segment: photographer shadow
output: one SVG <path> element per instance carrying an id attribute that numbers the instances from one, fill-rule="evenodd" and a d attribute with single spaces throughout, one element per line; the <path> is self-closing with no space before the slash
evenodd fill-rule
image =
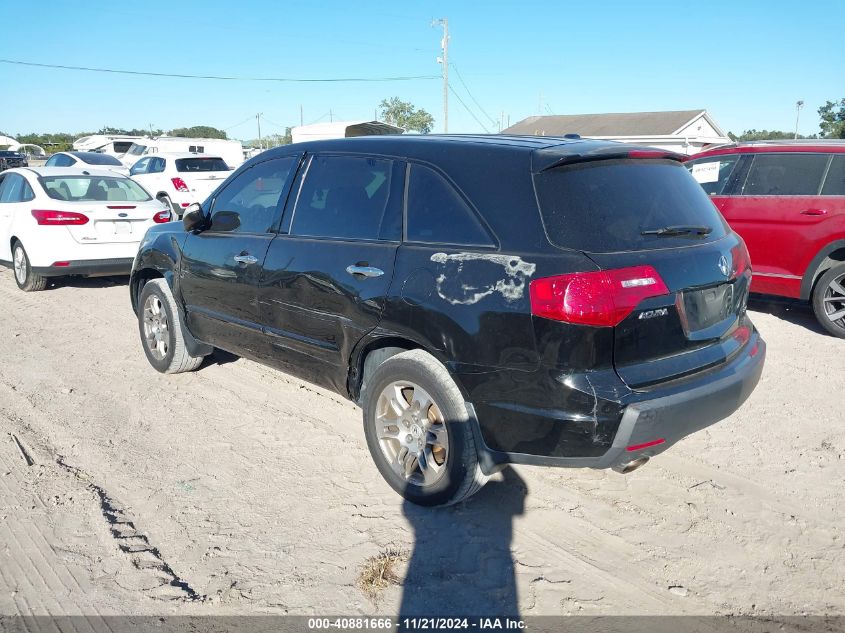
<path id="1" fill-rule="evenodd" d="M 428 616 L 463 616 L 518 617 L 519 611 L 514 562 L 511 552 L 514 518 L 524 513 L 527 488 L 521 477 L 511 468 L 505 468 L 502 481 L 490 481 L 481 491 L 464 503 L 444 508 L 424 508 L 405 501 L 402 510 L 414 530 L 414 549 L 409 561 L 398 618 Z"/>

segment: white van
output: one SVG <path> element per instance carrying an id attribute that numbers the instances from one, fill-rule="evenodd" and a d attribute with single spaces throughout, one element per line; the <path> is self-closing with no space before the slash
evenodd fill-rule
<path id="1" fill-rule="evenodd" d="M 155 138 L 140 139 L 133 144 L 123 156 L 121 160 L 127 167 L 131 167 L 142 157 L 150 154 L 165 153 L 210 154 L 222 158 L 229 167 L 235 168 L 245 161 L 241 142 L 234 140 L 173 137 L 163 136 Z"/>
<path id="2" fill-rule="evenodd" d="M 147 138 L 142 136 L 122 136 L 100 135 L 90 135 L 78 139 L 73 142 L 73 149 L 77 151 L 86 151 L 102 153 L 118 157 L 123 156 L 135 142 L 142 142 Z"/>

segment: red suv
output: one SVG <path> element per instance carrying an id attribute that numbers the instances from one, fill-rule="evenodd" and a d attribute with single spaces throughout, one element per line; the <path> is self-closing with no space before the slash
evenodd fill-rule
<path id="1" fill-rule="evenodd" d="M 810 300 L 819 323 L 831 334 L 845 339 L 845 142 L 829 141 L 779 141 L 747 143 L 722 146 L 697 154 L 686 163 L 693 176 L 702 186 L 734 230 L 745 240 L 753 265 L 752 292 Z"/>

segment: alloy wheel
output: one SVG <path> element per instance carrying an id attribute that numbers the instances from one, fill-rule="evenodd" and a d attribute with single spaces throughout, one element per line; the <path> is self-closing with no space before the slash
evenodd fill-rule
<path id="1" fill-rule="evenodd" d="M 27 266 L 26 257 L 23 249 L 21 246 L 17 246 L 14 251 L 13 264 L 15 276 L 19 284 L 23 285 L 26 281 L 27 273 Z"/>
<path id="2" fill-rule="evenodd" d="M 831 281 L 825 291 L 823 298 L 824 310 L 828 319 L 840 327 L 845 327 L 845 274 L 837 277 Z"/>
<path id="3" fill-rule="evenodd" d="M 145 343 L 150 352 L 156 359 L 161 360 L 165 358 L 169 349 L 169 331 L 167 315 L 163 304 L 160 298 L 152 293 L 145 301 L 143 309 L 143 326 Z"/>
<path id="4" fill-rule="evenodd" d="M 431 396 L 420 386 L 408 381 L 395 381 L 385 386 L 378 398 L 375 415 L 376 434 L 381 450 L 394 472 L 407 482 L 421 486 L 429 486 L 438 482 L 446 472 L 446 464 L 449 454 L 448 434 L 443 415 Z"/>

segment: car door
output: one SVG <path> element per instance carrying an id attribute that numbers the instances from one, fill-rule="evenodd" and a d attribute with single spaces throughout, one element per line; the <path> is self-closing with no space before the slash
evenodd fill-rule
<path id="1" fill-rule="evenodd" d="M 282 233 L 270 245 L 259 282 L 258 303 L 261 320 L 266 336 L 262 359 L 284 370 L 341 392 L 345 389 L 351 352 L 360 339 L 378 325 L 392 276 L 396 254 L 401 238 L 401 221 L 404 180 L 404 163 L 392 159 L 354 155 L 316 154 L 309 157 L 307 165 L 301 171 L 288 202 Z"/>
<path id="2" fill-rule="evenodd" d="M 6 201 L 6 198 L 10 197 L 13 183 L 13 177 L 17 174 L 0 174 L 0 261 L 6 264 L 10 264 L 12 260 L 11 247 L 10 239 L 11 239 L 10 231 L 12 220 L 12 209 L 13 205 Z"/>
<path id="3" fill-rule="evenodd" d="M 204 210 L 211 220 L 207 229 L 189 234 L 186 239 L 181 262 L 179 284 L 189 329 L 200 340 L 234 353 L 253 357 L 260 337 L 256 304 L 256 285 L 268 246 L 276 233 L 286 195 L 300 154 L 262 161 L 240 173 L 212 200 L 210 209 Z"/>
<path id="4" fill-rule="evenodd" d="M 29 204 L 34 198 L 34 193 L 29 183 L 21 174 L 11 173 L 2 176 L 0 180 L 0 241 L 0 261 L 11 262 L 12 257 L 11 248 L 11 232 L 16 216 L 21 217 L 24 213 L 30 218 L 31 205 Z"/>
<path id="5" fill-rule="evenodd" d="M 719 207 L 727 221 L 744 239 L 749 251 L 753 268 L 752 291 L 794 297 L 800 297 L 800 282 L 809 261 L 808 253 L 815 253 L 814 246 L 824 229 L 821 225 L 826 217 L 819 198 L 822 181 L 831 159 L 830 154 L 797 152 L 767 152 L 754 154 L 743 181 L 737 185 L 733 195 L 726 196 Z"/>

